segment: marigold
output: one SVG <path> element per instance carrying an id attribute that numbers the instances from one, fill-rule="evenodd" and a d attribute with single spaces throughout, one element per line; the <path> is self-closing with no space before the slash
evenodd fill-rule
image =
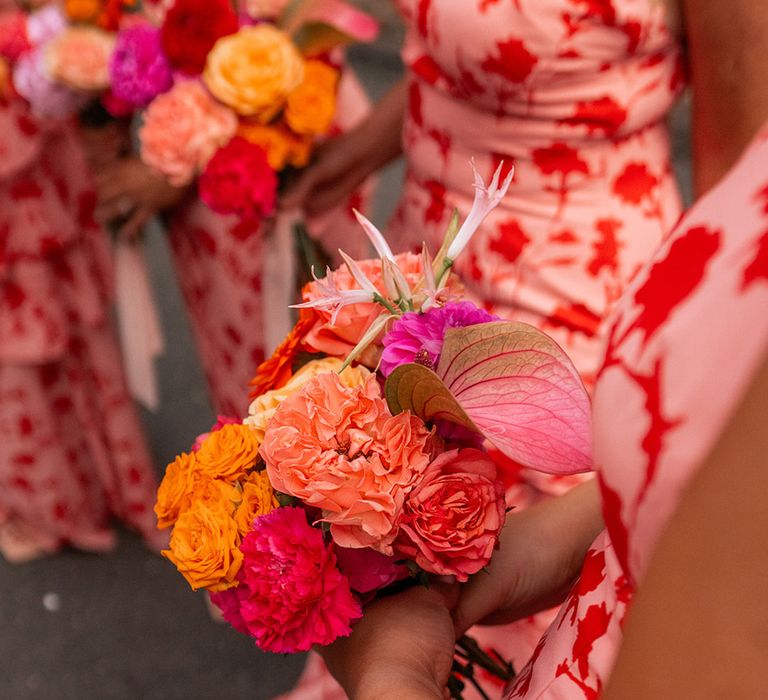
<path id="1" fill-rule="evenodd" d="M 288 95 L 284 114 L 287 124 L 298 134 L 315 136 L 327 133 L 332 123 L 336 107 L 336 91 L 338 80 L 338 72 L 332 67 L 321 61 L 312 59 L 305 62 L 304 69 L 304 79 L 300 85 Z"/>
<path id="2" fill-rule="evenodd" d="M 190 503 L 190 496 L 194 487 L 195 455 L 183 453 L 176 457 L 174 461 L 167 465 L 165 474 L 158 488 L 156 504 L 154 508 L 158 521 L 157 525 L 158 529 L 163 529 L 174 525 L 180 514 Z"/>
<path id="3" fill-rule="evenodd" d="M 258 456 L 259 442 L 255 433 L 247 426 L 240 424 L 229 424 L 210 434 L 195 454 L 197 467 L 200 473 L 212 478 L 234 481 L 245 476 L 247 470 L 253 466 Z"/>
<path id="4" fill-rule="evenodd" d="M 244 537 L 253 527 L 254 520 L 258 517 L 266 514 L 279 507 L 274 490 L 265 471 L 252 473 L 242 485 L 241 501 L 236 513 L 235 518 L 240 536 Z"/>
<path id="5" fill-rule="evenodd" d="M 243 556 L 239 549 L 241 539 L 235 521 L 225 508 L 207 505 L 201 502 L 193 502 L 191 506 L 179 516 L 172 533 L 168 550 L 161 553 L 172 562 L 194 590 L 204 588 L 210 591 L 222 591 L 237 585 L 236 577 L 242 563 Z"/>
<path id="6" fill-rule="evenodd" d="M 209 54 L 202 79 L 213 95 L 243 116 L 252 116 L 266 124 L 284 105 L 287 95 L 302 82 L 304 69 L 303 59 L 288 35 L 268 23 L 243 28 L 236 33 L 218 40 Z"/>

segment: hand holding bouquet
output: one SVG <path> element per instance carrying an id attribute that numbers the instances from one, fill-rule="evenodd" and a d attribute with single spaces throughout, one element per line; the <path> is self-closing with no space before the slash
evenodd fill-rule
<path id="1" fill-rule="evenodd" d="M 475 172 L 476 197 L 471 213 L 460 227 L 455 219 L 437 256 L 394 253 L 369 221 L 359 218 L 381 258 L 360 262 L 343 255 L 346 266 L 306 285 L 297 326 L 253 378 L 254 400 L 244 421 L 217 425 L 192 452 L 171 463 L 159 491 L 157 509 L 160 526 L 174 526 L 167 555 L 194 588 L 206 588 L 231 625 L 253 637 L 261 649 L 281 653 L 305 651 L 349 634 L 353 623 L 364 614 L 363 604 L 393 584 L 409 581 L 426 583 L 433 574 L 463 582 L 486 566 L 493 555 L 508 507 L 497 465 L 487 450 L 490 445 L 523 465 L 553 473 L 571 473 L 590 469 L 588 398 L 577 373 L 560 348 L 546 335 L 525 324 L 501 321 L 461 297 L 461 286 L 450 276 L 453 262 L 489 211 L 499 203 L 511 181 L 511 174 L 501 186 L 499 169 L 488 187 Z"/>

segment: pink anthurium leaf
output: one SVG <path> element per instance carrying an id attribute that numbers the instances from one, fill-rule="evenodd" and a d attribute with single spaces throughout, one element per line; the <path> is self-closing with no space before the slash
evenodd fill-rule
<path id="1" fill-rule="evenodd" d="M 469 423 L 506 456 L 526 466 L 548 473 L 565 474 L 592 469 L 590 407 L 588 395 L 575 368 L 560 347 L 544 333 L 526 324 L 514 322 L 494 322 L 449 330 L 446 335 L 435 377 L 441 381 L 439 386 L 432 378 L 428 383 L 423 372 L 396 368 L 387 381 L 387 398 L 397 396 L 399 408 L 409 408 L 426 420 L 442 418 L 470 427 Z M 452 397 L 452 404 L 445 395 Z"/>

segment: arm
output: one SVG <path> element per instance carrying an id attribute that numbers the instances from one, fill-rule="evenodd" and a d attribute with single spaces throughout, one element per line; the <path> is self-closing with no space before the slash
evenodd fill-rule
<path id="1" fill-rule="evenodd" d="M 659 542 L 630 614 L 624 643 L 604 700 L 629 700 L 651 698 L 694 698 L 705 700 L 728 697 L 746 700 L 765 697 L 766 654 L 768 650 L 768 557 L 768 433 L 765 422 L 768 399 L 768 365 L 767 361 L 715 448 L 692 483 Z"/>
<path id="2" fill-rule="evenodd" d="M 394 159 L 402 152 L 401 134 L 406 105 L 406 83 L 404 78 L 392 88 L 377 104 L 360 126 L 338 137 L 329 140 L 318 148 L 313 164 L 309 166 L 283 196 L 280 206 L 286 209 L 301 208 L 309 216 L 321 214 L 339 204 L 355 190 L 368 176 Z"/>
<path id="3" fill-rule="evenodd" d="M 707 191 L 731 166 L 768 116 L 768 61 L 765 54 L 768 43 L 768 12 L 764 3 L 754 0 L 681 0 L 692 80 L 693 105 L 692 130 L 695 190 L 698 197 Z"/>

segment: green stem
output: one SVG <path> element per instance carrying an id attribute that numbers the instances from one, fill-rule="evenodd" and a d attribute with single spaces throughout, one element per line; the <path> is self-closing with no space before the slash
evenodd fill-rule
<path id="1" fill-rule="evenodd" d="M 396 316 L 400 315 L 400 311 L 383 297 L 379 294 L 377 292 L 374 296 L 374 301 L 385 307 L 391 314 Z"/>

